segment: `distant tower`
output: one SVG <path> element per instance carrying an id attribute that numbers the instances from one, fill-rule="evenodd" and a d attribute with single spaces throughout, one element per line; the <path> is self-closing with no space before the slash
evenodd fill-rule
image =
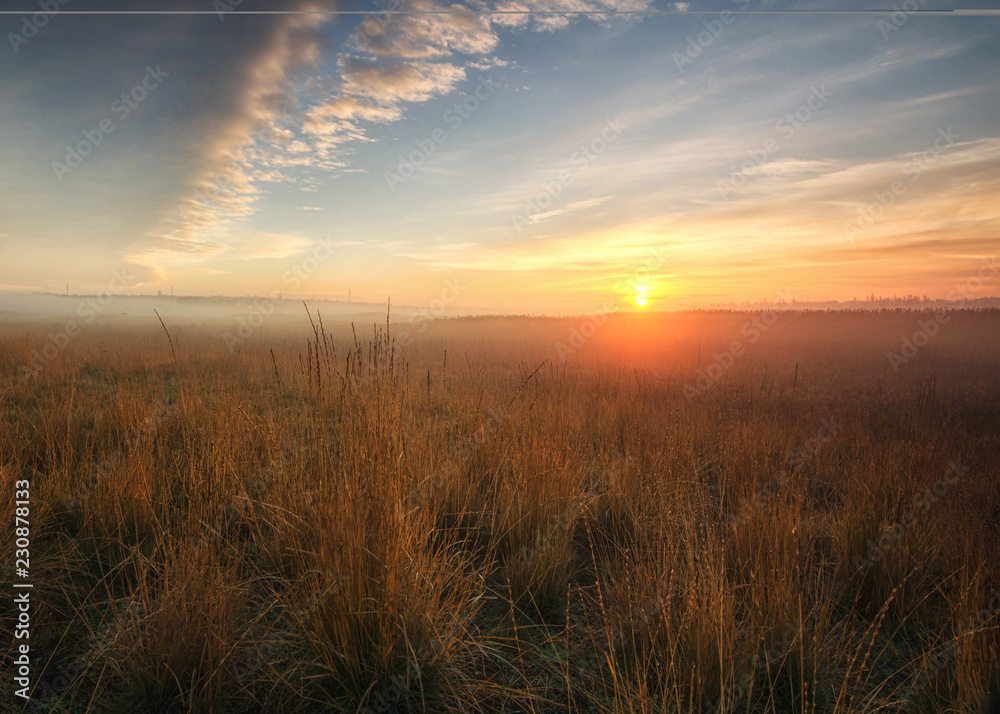
<path id="1" fill-rule="evenodd" d="M 66 296 L 69 296 L 69 292 L 68 283 L 67 281 L 66 288 Z"/>
<path id="2" fill-rule="evenodd" d="M 349 288 L 348 302 L 351 302 L 352 300 L 351 291 Z"/>
<path id="3" fill-rule="evenodd" d="M 171 284 L 170 291 L 170 296 L 173 297 L 173 287 Z"/>

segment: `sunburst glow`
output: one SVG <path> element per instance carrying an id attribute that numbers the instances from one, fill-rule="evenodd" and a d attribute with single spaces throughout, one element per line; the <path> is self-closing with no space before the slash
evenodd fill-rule
<path id="1" fill-rule="evenodd" d="M 645 296 L 639 296 L 634 297 L 634 302 L 637 306 L 642 308 L 646 307 L 649 303 L 649 299 Z"/>

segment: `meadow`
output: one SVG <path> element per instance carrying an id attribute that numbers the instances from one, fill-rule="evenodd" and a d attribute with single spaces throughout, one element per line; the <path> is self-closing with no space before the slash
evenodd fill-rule
<path id="1" fill-rule="evenodd" d="M 649 313 L 583 318 L 482 317 L 435 320 L 421 325 L 332 322 L 304 308 L 298 318 L 273 318 L 235 347 L 222 338 L 233 324 L 170 319 L 98 320 L 27 378 L 22 370 L 58 323 L 0 324 L 0 480 L 7 521 L 0 559 L 14 573 L 16 491 L 30 491 L 30 639 L 7 638 L 3 658 L 2 711 L 111 712 L 734 712 L 995 712 L 1000 671 L 1000 310 L 958 310 L 943 315 L 909 310 Z M 31 701 L 24 705 L 10 673 L 23 643 L 30 643 Z M 5 632 L 14 633 L 20 613 L 9 594 L 0 607 Z"/>

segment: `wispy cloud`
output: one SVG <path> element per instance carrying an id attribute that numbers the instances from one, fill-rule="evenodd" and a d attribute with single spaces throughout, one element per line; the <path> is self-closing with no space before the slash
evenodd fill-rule
<path id="1" fill-rule="evenodd" d="M 570 203 L 562 207 L 530 216 L 529 220 L 534 223 L 540 223 L 558 216 L 562 216 L 599 205 L 609 200 L 611 196 L 604 196 Z"/>
<path id="2" fill-rule="evenodd" d="M 202 17 L 68 17 L 46 28 L 46 39 L 2 60 L 0 111 L 3 115 L 3 246 L 9 270 L 52 285 L 55 263 L 69 276 L 86 269 L 94 286 L 123 261 L 141 282 L 216 274 L 244 289 L 332 229 L 342 237 L 344 260 L 324 266 L 324 280 L 378 283 L 443 270 L 476 272 L 502 298 L 514 289 L 598 289 L 658 246 L 670 245 L 671 263 L 660 268 L 675 283 L 707 282 L 716 293 L 790 275 L 819 287 L 833 285 L 838 266 L 848 282 L 933 273 L 934 260 L 947 267 L 997 243 L 1000 152 L 994 118 L 996 28 L 966 19 L 911 24 L 885 41 L 871 18 L 847 17 L 828 22 L 772 16 L 739 17 L 681 71 L 671 57 L 706 27 L 701 16 L 612 17 L 612 11 L 660 8 L 689 12 L 696 3 L 637 0 L 406 0 L 400 9 L 460 11 L 450 14 L 344 16 Z M 100 118 L 146 63 L 160 61 L 171 76 L 65 185 L 54 185 L 46 165 Z M 844 222 L 867 211 L 933 140 L 936 128 L 952 125 L 962 138 L 928 166 L 852 244 L 844 240 Z M 576 152 L 596 140 L 606 119 L 624 114 L 629 128 L 581 172 Z M 834 98 L 789 134 L 776 127 L 824 83 Z M 417 155 L 414 177 L 390 196 L 381 175 Z M 501 88 L 487 100 L 473 98 L 476 85 L 488 73 Z M 762 161 L 746 163 L 770 138 L 780 145 Z M 291 9 L 328 8 L 324 0 L 292 0 Z M 717 186 L 738 174 L 739 184 L 723 199 Z M 511 214 L 529 215 L 521 235 L 511 227 Z M 489 7 L 510 12 L 496 16 L 465 12 Z M 453 114 L 465 101 L 485 108 Z"/>
<path id="3" fill-rule="evenodd" d="M 293 14 L 279 16 L 271 25 L 258 53 L 239 66 L 231 80 L 232 100 L 224 116 L 200 143 L 197 162 L 193 167 L 188 187 L 175 212 L 168 212 L 146 236 L 143 247 L 131 259 L 138 262 L 159 260 L 166 251 L 202 256 L 222 252 L 224 248 L 210 239 L 233 221 L 251 215 L 262 193 L 255 182 L 283 180 L 284 175 L 267 166 L 266 154 L 279 153 L 282 145 L 289 146 L 288 133 L 280 128 L 282 109 L 290 105 L 289 75 L 298 68 L 314 66 L 320 55 L 319 28 L 325 20 L 323 15 Z M 328 6 L 311 0 L 302 0 L 291 9 L 306 10 L 322 9 Z M 264 128 L 271 128 L 271 141 L 257 139 Z"/>
<path id="4" fill-rule="evenodd" d="M 393 15 L 386 21 L 369 17 L 352 36 L 352 46 L 359 54 L 385 58 L 424 59 L 449 57 L 453 54 L 481 55 L 494 51 L 499 41 L 491 26 L 489 16 L 473 14 L 472 8 L 459 4 L 443 5 L 427 0 L 413 0 L 403 5 L 404 9 L 425 13 L 447 9 L 467 11 L 467 14 L 423 14 Z"/>
<path id="5" fill-rule="evenodd" d="M 596 13 L 646 10 L 652 8 L 652 0 L 534 0 L 528 3 L 521 0 L 500 0 L 496 5 L 496 9 L 510 14 L 496 16 L 494 22 L 499 25 L 514 28 L 526 28 L 536 31 L 547 31 L 551 32 L 568 27 L 575 18 L 572 14 L 556 14 L 560 13 Z M 589 17 L 600 21 L 608 19 L 608 15 L 596 14 Z"/>

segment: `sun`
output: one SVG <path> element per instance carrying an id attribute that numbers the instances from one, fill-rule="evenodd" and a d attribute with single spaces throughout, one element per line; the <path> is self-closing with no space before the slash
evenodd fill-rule
<path id="1" fill-rule="evenodd" d="M 634 297 L 634 302 L 638 307 L 643 308 L 649 304 L 649 300 L 646 296 L 641 295 Z"/>

